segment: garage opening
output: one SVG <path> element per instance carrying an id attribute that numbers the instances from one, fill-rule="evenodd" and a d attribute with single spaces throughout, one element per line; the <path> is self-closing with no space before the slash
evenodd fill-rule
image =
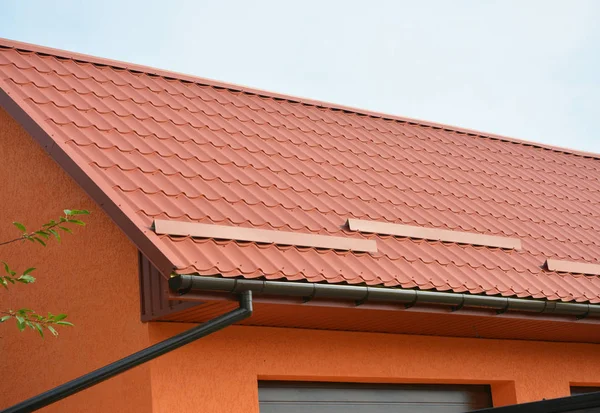
<path id="1" fill-rule="evenodd" d="M 460 413 L 493 406 L 490 386 L 482 385 L 408 385 L 328 383 L 284 382 L 259 382 L 259 393 L 260 413 L 402 413 L 406 412 L 421 413 Z"/>
<path id="2" fill-rule="evenodd" d="M 576 395 L 580 394 L 591 393 L 600 392 L 600 387 L 579 386 L 571 386 L 570 391 L 571 389 L 571 395 Z"/>

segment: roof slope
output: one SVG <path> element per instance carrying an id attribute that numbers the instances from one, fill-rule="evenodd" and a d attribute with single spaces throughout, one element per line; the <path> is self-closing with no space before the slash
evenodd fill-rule
<path id="1" fill-rule="evenodd" d="M 126 221 L 149 241 L 139 247 L 152 258 L 151 249 L 160 253 L 180 273 L 224 276 L 375 285 L 510 296 L 600 302 L 600 277 L 549 272 L 542 267 L 547 258 L 597 263 L 600 250 L 600 163 L 594 156 L 388 116 L 339 109 L 334 106 L 239 88 L 181 75 L 2 40 L 0 50 L 0 89 L 52 139 L 50 151 L 60 149 L 117 208 Z M 378 239 L 379 252 L 373 254 L 200 239 L 159 237 L 149 229 L 154 218 Z M 521 238 L 523 247 L 520 251 L 353 233 L 343 228 L 348 217 Z"/>

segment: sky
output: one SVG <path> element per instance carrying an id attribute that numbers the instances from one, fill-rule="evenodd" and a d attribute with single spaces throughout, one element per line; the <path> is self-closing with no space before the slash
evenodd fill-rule
<path id="1" fill-rule="evenodd" d="M 402 116 L 469 128 L 547 144 L 600 153 L 600 0 L 518 0 L 493 0 L 301 1 L 135 1 L 131 0 L 77 1 L 0 0 L 0 37 L 136 63 L 267 90 Z"/>

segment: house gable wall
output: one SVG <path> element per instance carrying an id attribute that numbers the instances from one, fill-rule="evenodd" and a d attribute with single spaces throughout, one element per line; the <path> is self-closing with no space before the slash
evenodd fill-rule
<path id="1" fill-rule="evenodd" d="M 148 346 L 147 325 L 140 322 L 140 312 L 137 249 L 110 219 L 37 143 L 4 111 L 0 108 L 0 179 L 2 191 L 0 206 L 0 241 L 9 240 L 19 234 L 10 222 L 18 221 L 33 229 L 60 215 L 64 208 L 88 209 L 93 213 L 84 220 L 89 224 L 84 228 L 75 228 L 75 235 L 65 234 L 61 246 L 52 240 L 45 249 L 39 245 L 15 243 L 0 248 L 0 258 L 19 270 L 34 266 L 37 280 L 33 285 L 12 285 L 9 291 L 0 291 L 0 309 L 32 308 L 40 312 L 67 313 L 75 328 L 60 328 L 58 339 L 49 335 L 43 340 L 31 330 L 20 333 L 12 321 L 0 326 L 0 346 L 3 357 L 0 366 L 0 377 L 7 379 L 0 389 L 0 410 Z M 151 412 L 149 365 L 144 365 L 46 408 L 43 412 L 95 412 L 118 411 L 133 413 Z"/>

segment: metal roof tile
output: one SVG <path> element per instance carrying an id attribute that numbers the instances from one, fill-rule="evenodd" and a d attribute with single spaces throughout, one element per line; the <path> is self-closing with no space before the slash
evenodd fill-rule
<path id="1" fill-rule="evenodd" d="M 344 236 L 350 235 L 343 223 L 349 218 L 380 221 L 522 239 L 522 249 L 519 253 L 450 243 L 412 240 L 380 235 L 368 235 L 380 245 L 378 254 L 321 252 L 305 248 L 180 239 L 164 236 L 152 240 L 172 260 L 177 272 L 281 279 L 424 288 L 462 292 L 594 302 L 600 302 L 600 277 L 549 271 L 541 267 L 547 258 L 594 262 L 600 251 L 600 213 L 600 163 L 595 158 L 516 141 L 376 114 L 360 114 L 319 103 L 243 90 L 238 87 L 138 67 L 135 73 L 115 63 L 92 58 L 53 57 L 56 52 L 40 48 L 27 52 L 0 40 L 0 87 L 18 98 L 25 111 L 39 118 L 57 143 L 65 148 L 133 213 L 137 224 L 144 232 L 154 219 L 175 219 L 184 221 Z"/>

